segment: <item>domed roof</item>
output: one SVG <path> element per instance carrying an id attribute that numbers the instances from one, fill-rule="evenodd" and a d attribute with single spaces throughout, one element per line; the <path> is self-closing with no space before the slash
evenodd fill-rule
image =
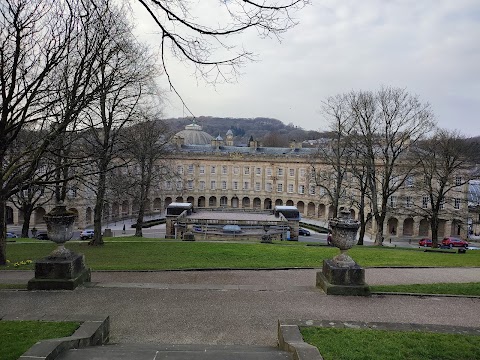
<path id="1" fill-rule="evenodd" d="M 195 119 L 191 124 L 185 126 L 185 130 L 183 130 L 175 134 L 175 137 L 180 137 L 184 139 L 183 143 L 186 145 L 204 145 L 211 144 L 211 142 L 214 138 L 209 134 L 203 131 L 201 126 L 195 123 Z"/>

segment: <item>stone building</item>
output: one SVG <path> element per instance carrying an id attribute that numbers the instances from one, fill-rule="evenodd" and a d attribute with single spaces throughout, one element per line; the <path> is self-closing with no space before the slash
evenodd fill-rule
<path id="1" fill-rule="evenodd" d="M 315 219 L 326 225 L 333 212 L 333 208 L 320 187 L 316 185 L 312 175 L 312 164 L 315 163 L 315 169 L 328 171 L 328 166 L 317 163 L 316 148 L 303 148 L 300 142 L 291 141 L 289 148 L 261 147 L 258 142 L 252 139 L 247 146 L 234 146 L 232 131 L 225 134 L 226 141 L 219 135 L 214 137 L 204 132 L 199 124 L 192 123 L 173 137 L 172 150 L 167 156 L 177 176 L 154 186 L 146 206 L 150 213 L 162 213 L 171 202 L 192 203 L 195 208 L 271 209 L 275 206 L 296 206 L 302 217 Z M 396 195 L 391 197 L 389 208 L 385 223 L 384 233 L 386 237 L 416 237 L 429 236 L 430 232 L 428 220 L 415 214 L 412 204 L 421 204 L 425 201 L 422 194 L 416 192 L 415 183 L 422 180 L 413 178 L 408 180 Z M 439 229 L 439 237 L 451 235 L 466 236 L 468 212 L 467 199 L 467 185 L 458 193 L 462 195 L 451 204 L 445 204 L 446 212 Z M 79 215 L 77 225 L 81 228 L 92 225 L 94 200 L 93 195 L 79 188 L 68 197 L 68 207 Z M 105 220 L 117 220 L 134 215 L 138 210 L 138 203 L 129 198 L 113 199 L 105 208 Z M 32 226 L 41 223 L 43 214 L 49 211 L 52 206 L 47 206 L 36 211 L 32 220 Z M 10 223 L 22 223 L 22 216 L 13 206 L 9 206 Z M 348 209 L 355 218 L 359 210 L 344 203 L 340 206 Z M 367 226 L 367 233 L 376 227 L 371 220 Z M 355 196 L 355 191 L 351 190 L 351 196 Z"/>

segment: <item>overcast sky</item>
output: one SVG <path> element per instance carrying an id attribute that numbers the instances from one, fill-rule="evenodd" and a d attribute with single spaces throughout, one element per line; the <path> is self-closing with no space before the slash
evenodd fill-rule
<path id="1" fill-rule="evenodd" d="M 169 64 L 172 81 L 195 116 L 243 117 L 247 118 L 262 117 L 276 118 L 287 124 L 292 123 L 308 130 L 327 130 L 327 125 L 320 113 L 320 102 L 330 96 L 355 90 L 378 90 L 382 85 L 406 88 L 408 92 L 418 95 L 422 102 L 430 102 L 440 127 L 457 130 L 468 136 L 480 136 L 480 118 L 478 114 L 480 102 L 480 0 L 362 0 L 312 0 L 312 4 L 295 14 L 300 24 L 283 36 L 281 43 L 275 39 L 260 39 L 252 32 L 235 41 L 258 55 L 258 60 L 242 68 L 243 73 L 235 84 L 219 84 L 214 88 L 196 79 L 191 68 L 172 60 Z M 135 8 L 139 34 L 153 44 L 160 42 L 155 27 L 141 9 Z M 174 94 L 169 92 L 165 110 L 166 117 L 179 117 L 189 115 Z M 199 0 L 200 12 L 214 19 L 221 2 L 217 0 Z"/>

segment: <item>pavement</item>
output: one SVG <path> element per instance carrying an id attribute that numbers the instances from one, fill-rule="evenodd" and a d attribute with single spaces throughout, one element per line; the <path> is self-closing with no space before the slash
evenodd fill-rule
<path id="1" fill-rule="evenodd" d="M 300 319 L 423 324 L 434 324 L 448 326 L 480 327 L 480 298 L 382 295 L 367 297 L 328 296 L 315 286 L 316 269 L 286 270 L 178 271 L 136 272 L 93 272 L 91 286 L 77 288 L 73 291 L 25 291 L 0 290 L 0 319 L 22 319 L 50 317 L 56 314 L 67 314 L 71 316 L 85 316 L 95 314 L 108 314 L 111 322 L 110 342 L 124 344 L 182 344 L 276 346 L 277 342 L 276 328 L 279 319 Z M 383 269 L 366 269 L 366 281 L 370 284 L 390 284 L 432 282 L 467 282 L 480 280 L 480 268 L 459 268 L 447 269 L 433 268 Z M 0 271 L 0 283 L 24 282 L 34 276 L 32 271 Z"/>

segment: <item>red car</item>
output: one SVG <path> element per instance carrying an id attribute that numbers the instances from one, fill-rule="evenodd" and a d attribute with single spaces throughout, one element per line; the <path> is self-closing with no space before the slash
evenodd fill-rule
<path id="1" fill-rule="evenodd" d="M 423 238 L 419 240 L 419 246 L 428 247 L 432 247 L 432 240 L 428 238 Z"/>
<path id="2" fill-rule="evenodd" d="M 442 240 L 442 244 L 443 246 L 447 246 L 451 248 L 454 247 L 468 247 L 468 242 L 458 238 L 451 237 L 447 237 Z"/>

